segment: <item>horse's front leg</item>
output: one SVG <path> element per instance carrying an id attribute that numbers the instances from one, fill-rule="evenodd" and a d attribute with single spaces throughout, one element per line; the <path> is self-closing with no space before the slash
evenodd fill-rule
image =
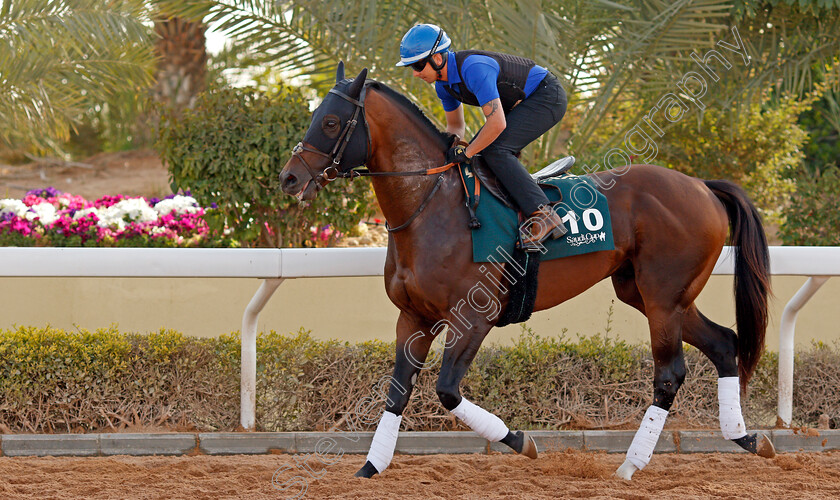
<path id="1" fill-rule="evenodd" d="M 376 430 L 365 464 L 354 476 L 368 478 L 387 469 L 393 457 L 403 412 L 407 405 L 418 374 L 422 368 L 434 337 L 431 332 L 432 326 L 403 312 L 399 316 L 397 324 L 396 360 L 385 409 Z"/>
<path id="2" fill-rule="evenodd" d="M 522 431 L 511 432 L 500 418 L 466 399 L 460 393 L 460 384 L 491 326 L 471 328 L 462 336 L 450 325 L 436 391 L 443 406 L 467 425 L 475 432 L 489 441 L 505 443 L 516 452 L 535 459 L 538 453 L 536 445 L 532 438 Z"/>

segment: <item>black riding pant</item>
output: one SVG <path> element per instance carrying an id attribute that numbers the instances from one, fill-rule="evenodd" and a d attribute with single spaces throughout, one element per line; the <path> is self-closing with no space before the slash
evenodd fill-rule
<path id="1" fill-rule="evenodd" d="M 554 75 L 548 72 L 543 80 L 529 97 L 522 101 L 506 114 L 506 128 L 495 141 L 479 153 L 485 158 L 487 164 L 511 195 L 526 216 L 531 214 L 541 206 L 548 203 L 548 199 L 526 169 L 515 156 L 525 147 L 549 130 L 563 118 L 567 107 L 567 96 L 562 86 Z"/>

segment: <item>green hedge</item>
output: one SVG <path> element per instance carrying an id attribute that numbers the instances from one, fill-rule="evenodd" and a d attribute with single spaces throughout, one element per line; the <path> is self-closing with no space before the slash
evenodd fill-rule
<path id="1" fill-rule="evenodd" d="M 87 432 L 149 427 L 207 431 L 236 430 L 239 422 L 240 337 L 235 333 L 213 338 L 194 338 L 169 330 L 139 335 L 109 329 L 68 332 L 51 328 L 20 327 L 13 330 L 0 330 L 0 432 Z M 598 336 L 574 339 L 542 338 L 527 329 L 515 345 L 482 347 L 462 386 L 465 396 L 500 416 L 511 428 L 636 428 L 652 396 L 652 362 L 649 348 Z M 393 370 L 394 343 L 374 342 L 355 344 L 316 340 L 303 330 L 294 334 L 267 333 L 258 337 L 257 430 L 278 431 L 375 428 L 376 422 L 361 422 L 354 410 L 362 398 L 382 399 L 374 387 Z M 840 345 L 816 344 L 796 354 L 794 421 L 797 425 L 815 425 L 821 413 L 831 415 L 834 427 L 840 422 Z M 707 360 L 694 349 L 686 349 L 689 374 L 668 419 L 672 426 L 717 428 L 717 375 Z M 460 424 L 440 406 L 434 389 L 438 366 L 422 371 L 403 421 L 404 430 L 455 430 Z M 749 426 L 775 425 L 777 358 L 771 353 L 764 356 L 752 381 L 743 412 Z"/>
<path id="2" fill-rule="evenodd" d="M 803 173 L 796 178 L 796 190 L 792 195 L 789 203 L 784 210 L 784 222 L 779 231 L 779 235 L 784 245 L 810 245 L 823 246 L 840 245 L 840 167 L 826 167 L 823 171 L 812 174 Z"/>

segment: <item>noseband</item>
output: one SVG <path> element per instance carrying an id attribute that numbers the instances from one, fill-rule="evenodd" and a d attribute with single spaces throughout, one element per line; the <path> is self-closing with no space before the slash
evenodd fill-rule
<path id="1" fill-rule="evenodd" d="M 350 177 L 349 172 L 342 172 L 339 167 L 344 152 L 358 124 L 359 115 L 364 113 L 364 103 L 367 87 L 363 85 L 358 100 L 351 97 L 335 89 L 331 89 L 329 93 L 337 95 L 351 103 L 355 106 L 353 116 L 344 126 L 331 152 L 325 153 L 302 141 L 295 146 L 292 151 L 292 156 L 298 158 L 307 170 L 311 177 L 311 181 L 316 181 L 316 191 L 320 191 L 325 185 L 338 177 Z M 325 157 L 333 163 L 328 167 L 321 173 L 317 175 L 301 154 L 304 151 L 313 153 Z M 370 134 L 366 119 L 365 121 L 366 147 L 365 164 L 369 158 L 370 152 Z"/>

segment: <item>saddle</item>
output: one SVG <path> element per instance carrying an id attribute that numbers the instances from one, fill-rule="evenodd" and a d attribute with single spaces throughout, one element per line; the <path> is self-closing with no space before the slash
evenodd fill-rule
<path id="1" fill-rule="evenodd" d="M 510 195 L 491 170 L 482 156 L 478 153 L 471 161 L 472 170 L 475 175 L 483 186 L 506 206 L 517 211 L 518 208 Z M 530 175 L 540 184 L 549 187 L 553 188 L 556 186 L 541 184 L 543 180 L 559 177 L 565 174 L 571 169 L 575 162 L 573 155 L 556 160 L 539 171 Z"/>
<path id="2" fill-rule="evenodd" d="M 513 258 L 516 262 L 515 266 L 509 262 L 507 266 L 509 274 L 514 266 L 516 270 L 525 270 L 520 279 L 514 282 L 508 295 L 508 304 L 496 323 L 498 327 L 529 320 L 534 307 L 538 283 L 538 272 L 540 261 L 540 255 L 529 254 L 517 247 L 513 253 Z M 481 155 L 476 155 L 470 165 L 475 177 L 475 186 L 483 184 L 486 189 L 505 206 L 518 212 L 519 209 L 508 192 L 489 168 Z M 542 183 L 542 181 L 564 175 L 574 164 L 575 158 L 570 156 L 557 160 L 531 176 L 542 186 L 557 189 L 557 194 L 562 200 L 562 194 L 559 188 L 553 184 Z M 476 216 L 476 211 L 478 204 L 478 190 L 471 196 L 465 182 L 465 188 L 467 192 L 467 206 L 471 215 L 470 228 L 477 229 L 481 227 Z"/>

